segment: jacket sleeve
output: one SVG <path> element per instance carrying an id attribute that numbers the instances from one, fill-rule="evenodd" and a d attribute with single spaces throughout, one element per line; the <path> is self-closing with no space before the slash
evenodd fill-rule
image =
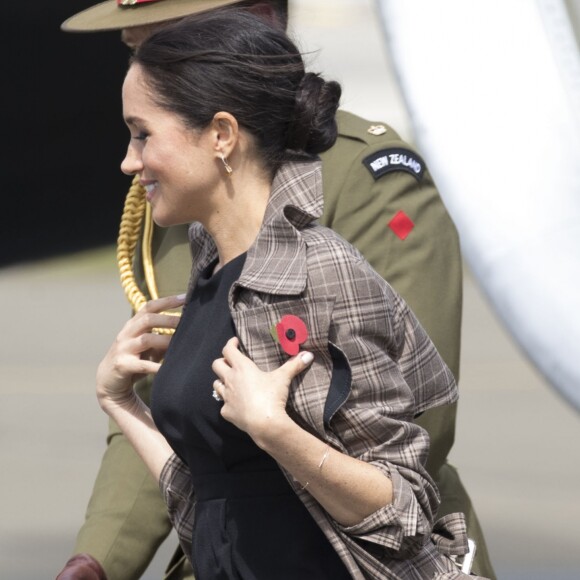
<path id="1" fill-rule="evenodd" d="M 107 447 L 103 457 L 88 506 L 85 521 L 78 534 L 75 546 L 75 553 L 88 553 L 97 559 L 104 569 L 109 580 L 137 580 L 144 573 L 158 548 L 172 529 L 166 508 L 158 487 L 145 465 L 116 425 L 111 421 Z"/>
<path id="2" fill-rule="evenodd" d="M 355 246 L 373 267 L 408 303 L 458 381 L 459 373 L 462 300 L 462 262 L 458 234 L 428 170 L 419 177 L 402 170 L 389 172 L 375 178 L 363 161 L 377 152 L 403 148 L 416 154 L 414 147 L 402 140 L 391 127 L 384 125 L 386 132 L 382 135 L 372 135 L 367 131 L 371 123 L 348 113 L 339 112 L 339 137 L 335 146 L 322 155 L 325 211 L 320 222 L 337 232 Z M 456 404 L 425 411 L 418 421 L 429 433 L 431 440 L 428 471 L 436 480 L 455 438 Z M 403 212 L 414 223 L 410 233 L 402 240 L 388 225 L 398 212 Z"/>
<path id="3" fill-rule="evenodd" d="M 392 557 L 408 557 L 416 552 L 430 536 L 439 503 L 438 491 L 425 468 L 429 446 L 429 438 L 426 432 L 413 422 L 414 415 L 427 409 L 451 403 L 457 399 L 457 389 L 453 376 L 415 316 L 398 294 L 361 260 L 354 258 L 335 268 L 339 273 L 335 281 L 337 294 L 329 338 L 342 352 L 350 368 L 351 382 L 349 395 L 330 421 L 330 429 L 348 454 L 376 466 L 393 482 L 394 501 L 355 526 L 347 527 L 334 524 L 341 532 L 368 545 L 385 550 Z M 333 264 L 341 264 L 334 255 Z"/>
<path id="4" fill-rule="evenodd" d="M 192 547 L 194 500 L 194 493 L 189 470 L 185 464 L 175 453 L 165 464 L 160 475 L 159 486 L 166 505 L 170 520 L 177 533 L 180 545 L 184 553 L 191 562 Z"/>

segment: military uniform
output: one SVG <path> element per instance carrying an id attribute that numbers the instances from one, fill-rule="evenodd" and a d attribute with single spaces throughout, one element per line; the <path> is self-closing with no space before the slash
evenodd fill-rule
<path id="1" fill-rule="evenodd" d="M 322 155 L 325 207 L 321 223 L 335 230 L 359 249 L 370 263 L 407 301 L 430 336 L 455 377 L 459 377 L 459 363 L 462 286 L 462 265 L 457 233 L 422 158 L 388 126 L 372 124 L 354 115 L 342 111 L 338 113 L 339 137 L 335 146 Z M 115 424 L 111 424 L 107 447 L 88 508 L 86 521 L 78 535 L 75 553 L 90 553 L 101 563 L 110 580 L 128 580 L 139 578 L 170 529 L 165 506 L 155 482 Z M 445 461 L 454 439 L 456 405 L 449 405 L 425 412 L 418 421 L 431 435 L 431 449 L 428 470 L 438 484 L 442 497 L 440 516 L 456 511 L 465 512 L 468 523 L 468 535 L 478 543 L 473 572 L 494 579 L 482 533 L 468 497 L 454 469 Z M 190 271 L 190 257 L 186 226 L 155 228 L 151 248 L 156 284 L 160 296 L 182 293 L 186 287 Z M 184 557 L 177 551 L 166 578 L 174 580 L 184 578 Z M 142 291 L 147 294 L 142 254 L 138 249 L 134 266 Z M 148 402 L 151 381 L 143 380 L 137 386 L 139 394 Z"/>

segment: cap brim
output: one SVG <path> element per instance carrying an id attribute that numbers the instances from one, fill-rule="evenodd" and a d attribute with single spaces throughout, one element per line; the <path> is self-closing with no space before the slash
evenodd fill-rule
<path id="1" fill-rule="evenodd" d="M 183 17 L 187 15 L 210 10 L 227 5 L 234 4 L 240 0 L 161 0 L 126 6 L 118 6 L 116 0 L 107 0 L 74 15 L 62 23 L 61 30 L 69 32 L 87 32 L 113 30 L 152 24 Z"/>

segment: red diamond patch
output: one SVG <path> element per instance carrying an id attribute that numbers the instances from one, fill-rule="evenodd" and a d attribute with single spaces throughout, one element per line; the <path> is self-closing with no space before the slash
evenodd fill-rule
<path id="1" fill-rule="evenodd" d="M 401 240 L 405 240 L 412 230 L 415 224 L 413 222 L 403 211 L 398 211 L 393 218 L 389 221 L 388 226 Z"/>

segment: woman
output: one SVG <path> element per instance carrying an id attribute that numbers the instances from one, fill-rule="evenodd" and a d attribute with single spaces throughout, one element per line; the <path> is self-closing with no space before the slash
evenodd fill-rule
<path id="1" fill-rule="evenodd" d="M 121 427 L 159 482 L 181 540 L 199 579 L 450 578 L 462 577 L 453 561 L 437 549 L 431 537 L 438 494 L 424 468 L 428 445 L 426 433 L 411 421 L 427 408 L 452 402 L 458 397 L 453 378 L 408 307 L 349 244 L 315 222 L 322 211 L 320 168 L 315 155 L 329 148 L 336 137 L 335 116 L 341 87 L 304 71 L 301 56 L 288 38 L 245 12 L 230 10 L 187 19 L 158 31 L 139 48 L 131 63 L 123 88 L 124 117 L 132 136 L 122 170 L 141 179 L 156 223 L 162 226 L 189 223 L 194 265 L 188 297 L 171 297 L 151 302 L 126 324 L 98 369 L 97 391 L 101 406 Z M 156 373 L 151 412 L 134 394 L 131 383 L 142 373 Z M 177 318 L 163 312 L 184 304 L 183 315 L 172 340 L 154 329 L 177 327 Z M 464 533 L 443 551 L 460 555 L 466 551 Z M 440 526 L 448 534 L 462 530 L 449 519 Z"/>

